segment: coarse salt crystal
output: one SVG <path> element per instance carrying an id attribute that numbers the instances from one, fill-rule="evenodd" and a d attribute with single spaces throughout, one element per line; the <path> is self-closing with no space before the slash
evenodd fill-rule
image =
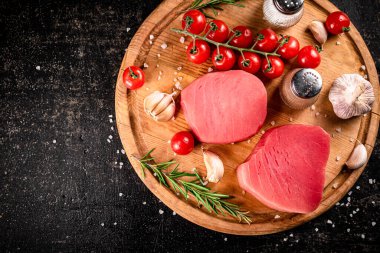
<path id="1" fill-rule="evenodd" d="M 286 237 L 282 240 L 287 241 L 289 239 Z"/>
<path id="2" fill-rule="evenodd" d="M 114 222 L 113 225 L 116 226 L 117 224 L 117 222 Z"/>
<path id="3" fill-rule="evenodd" d="M 373 184 L 373 179 L 369 179 L 369 184 L 373 185 L 371 184 Z"/>
<path id="4" fill-rule="evenodd" d="M 55 139 L 51 142 L 56 143 L 56 140 Z"/>
<path id="5" fill-rule="evenodd" d="M 359 68 L 364 71 L 366 70 L 366 69 L 365 65 L 363 65 Z"/>
<path id="6" fill-rule="evenodd" d="M 174 75 L 178 75 L 178 72 L 176 71 L 175 70 Z"/>
<path id="7" fill-rule="evenodd" d="M 210 66 L 208 69 L 208 72 L 212 72 L 213 70 L 212 66 L 211 68 Z"/>
<path id="8" fill-rule="evenodd" d="M 123 149 L 121 149 L 121 153 L 124 154 L 125 154 L 125 150 Z"/>
<path id="9" fill-rule="evenodd" d="M 162 45 L 161 43 L 161 48 L 164 49 L 165 49 L 169 46 L 165 43 L 163 43 Z"/>
<path id="10" fill-rule="evenodd" d="M 176 82 L 179 80 L 176 78 L 174 78 L 173 81 Z"/>
<path id="11" fill-rule="evenodd" d="M 339 127 L 335 129 L 336 132 L 341 133 L 342 130 L 341 127 Z"/>
<path id="12" fill-rule="evenodd" d="M 293 237 L 293 234 L 292 233 L 288 236 Z"/>
<path id="13" fill-rule="evenodd" d="M 119 154 L 119 152 L 121 151 L 117 150 L 116 153 Z"/>
<path id="14" fill-rule="evenodd" d="M 36 66 L 36 70 L 39 70 L 37 71 L 41 70 L 41 67 L 40 66 Z"/>
<path id="15" fill-rule="evenodd" d="M 113 123 L 113 121 L 111 117 L 109 120 L 110 123 Z"/>
<path id="16" fill-rule="evenodd" d="M 320 115 L 320 112 L 316 112 L 315 115 L 316 117 Z"/>
<path id="17" fill-rule="evenodd" d="M 182 69 L 182 66 L 180 66 L 176 69 L 179 71 L 183 70 Z"/>
<path id="18" fill-rule="evenodd" d="M 173 210 L 172 215 L 175 216 L 176 214 L 175 210 L 174 212 Z"/>
<path id="19" fill-rule="evenodd" d="M 103 228 L 105 224 L 103 223 L 100 224 Z"/>
<path id="20" fill-rule="evenodd" d="M 317 228 L 315 228 L 315 230 L 317 233 L 319 229 Z"/>
<path id="21" fill-rule="evenodd" d="M 119 195 L 121 198 L 123 195 L 123 193 L 120 192 Z"/>
<path id="22" fill-rule="evenodd" d="M 160 69 L 159 74 L 160 75 L 164 74 L 163 73 Z"/>
<path id="23" fill-rule="evenodd" d="M 271 125 L 274 126 L 275 125 L 275 121 L 271 121 Z"/>
<path id="24" fill-rule="evenodd" d="M 337 41 L 336 44 L 337 45 L 341 45 L 341 42 Z"/>
<path id="25" fill-rule="evenodd" d="M 354 138 L 350 138 L 349 140 L 350 142 L 354 142 Z"/>
<path id="26" fill-rule="evenodd" d="M 263 130 L 262 129 L 261 134 L 264 134 L 266 132 Z"/>
<path id="27" fill-rule="evenodd" d="M 150 34 L 149 39 L 152 40 L 154 39 L 154 35 Z"/>
<path id="28" fill-rule="evenodd" d="M 145 201 L 141 204 L 146 205 L 146 202 Z"/>
<path id="29" fill-rule="evenodd" d="M 335 226 L 335 224 L 332 224 L 332 228 L 336 227 Z"/>
<path id="30" fill-rule="evenodd" d="M 157 79 L 157 80 L 161 80 L 161 76 L 159 75 Z"/>
<path id="31" fill-rule="evenodd" d="M 324 114 L 324 117 L 327 118 L 327 114 Z"/>
<path id="32" fill-rule="evenodd" d="M 180 81 L 184 80 L 183 79 L 182 75 L 181 77 L 180 75 L 177 79 Z"/>
<path id="33" fill-rule="evenodd" d="M 349 191 L 348 193 L 349 197 L 352 193 L 352 191 Z"/>
<path id="34" fill-rule="evenodd" d="M 162 56 L 158 53 L 157 56 L 159 58 Z"/>
<path id="35" fill-rule="evenodd" d="M 361 234 L 361 238 L 364 239 L 365 239 L 365 234 Z"/>
<path id="36" fill-rule="evenodd" d="M 338 183 L 334 183 L 332 187 L 335 189 L 338 188 L 339 184 Z"/>
<path id="37" fill-rule="evenodd" d="M 249 140 L 246 142 L 250 143 L 251 141 L 251 139 L 247 139 Z"/>
<path id="38" fill-rule="evenodd" d="M 113 136 L 111 135 L 110 134 L 108 138 L 110 139 L 113 139 Z"/>
<path id="39" fill-rule="evenodd" d="M 163 215 L 162 214 L 165 212 L 161 209 L 159 209 L 159 214 Z"/>
<path id="40" fill-rule="evenodd" d="M 331 220 L 327 220 L 328 225 L 329 224 L 332 224 L 332 221 Z"/>
<path id="41" fill-rule="evenodd" d="M 356 208 L 356 212 L 360 211 L 360 209 L 358 208 Z"/>
<path id="42" fill-rule="evenodd" d="M 371 225 L 374 226 L 376 225 L 376 222 L 372 222 Z"/>
<path id="43" fill-rule="evenodd" d="M 149 40 L 149 44 L 152 45 L 153 43 L 153 41 L 151 40 Z"/>
<path id="44" fill-rule="evenodd" d="M 182 45 L 185 41 L 185 39 L 182 35 L 182 37 L 180 37 L 180 43 L 182 43 Z"/>
<path id="45" fill-rule="evenodd" d="M 113 115 L 110 115 L 107 117 L 112 118 L 113 118 Z"/>
<path id="46" fill-rule="evenodd" d="M 128 27 L 126 29 L 127 33 L 128 32 L 132 29 Z"/>
<path id="47" fill-rule="evenodd" d="M 360 188 L 360 186 L 356 186 L 356 189 L 359 190 Z"/>
<path id="48" fill-rule="evenodd" d="M 110 143 L 111 143 L 111 140 L 107 138 L 107 142 Z"/>
<path id="49" fill-rule="evenodd" d="M 364 77 L 363 75 L 364 79 L 368 79 L 368 75 L 364 75 Z"/>
<path id="50" fill-rule="evenodd" d="M 180 82 L 177 81 L 175 84 L 175 86 L 178 90 L 182 90 L 183 88 L 180 83 Z"/>
<path id="51" fill-rule="evenodd" d="M 309 108 L 313 111 L 316 109 L 315 105 L 313 105 Z"/>
<path id="52" fill-rule="evenodd" d="M 146 63 L 145 62 L 143 66 L 145 67 L 143 68 L 148 68 L 150 66 Z"/>
<path id="53" fill-rule="evenodd" d="M 350 228 L 347 228 L 347 232 L 350 232 Z"/>
<path id="54" fill-rule="evenodd" d="M 227 241 L 228 240 L 227 236 L 225 239 L 224 237 L 224 241 Z"/>
<path id="55" fill-rule="evenodd" d="M 347 197 L 347 201 L 350 202 L 351 201 L 351 197 Z"/>
<path id="56" fill-rule="evenodd" d="M 124 166 L 122 165 L 125 163 L 121 162 L 119 164 L 120 166 Z"/>
<path id="57" fill-rule="evenodd" d="M 113 131 L 114 131 L 114 127 L 112 125 L 110 129 Z"/>
<path id="58" fill-rule="evenodd" d="M 274 215 L 276 216 L 273 218 L 278 219 L 280 218 L 280 215 Z"/>
<path id="59" fill-rule="evenodd" d="M 350 217 L 353 217 L 353 214 L 349 214 Z"/>
<path id="60" fill-rule="evenodd" d="M 159 68 L 161 66 L 158 64 L 156 64 L 156 68 Z"/>
<path id="61" fill-rule="evenodd" d="M 336 161 L 338 161 L 342 158 L 340 156 L 336 156 Z"/>

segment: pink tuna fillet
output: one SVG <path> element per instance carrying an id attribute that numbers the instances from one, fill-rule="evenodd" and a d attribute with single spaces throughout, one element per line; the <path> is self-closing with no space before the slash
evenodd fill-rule
<path id="1" fill-rule="evenodd" d="M 272 128 L 263 135 L 247 161 L 238 167 L 237 171 L 237 175 L 240 186 L 270 208 L 285 212 L 306 213 L 313 211 L 317 208 L 322 198 L 324 184 L 326 164 L 329 156 L 330 142 L 330 136 L 321 128 L 317 126 L 297 125 L 286 125 L 278 127 Z"/>
<path id="2" fill-rule="evenodd" d="M 201 142 L 223 144 L 241 141 L 246 139 L 256 134 L 263 124 L 265 120 L 267 112 L 267 92 L 262 82 L 255 76 L 241 70 L 232 70 L 232 71 L 209 73 L 195 80 L 181 92 L 181 105 L 186 119 L 193 132 Z"/>

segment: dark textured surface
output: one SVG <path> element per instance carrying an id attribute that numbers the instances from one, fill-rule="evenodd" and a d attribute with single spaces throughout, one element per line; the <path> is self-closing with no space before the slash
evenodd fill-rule
<path id="1" fill-rule="evenodd" d="M 7 252 L 118 252 L 152 251 L 195 252 L 205 251 L 216 252 L 278 252 L 286 250 L 298 252 L 375 252 L 380 250 L 379 219 L 379 176 L 380 152 L 379 139 L 366 170 L 353 189 L 350 198 L 350 206 L 335 207 L 320 217 L 291 231 L 261 237 L 244 237 L 227 235 L 203 229 L 175 215 L 149 192 L 131 169 L 126 157 L 121 154 L 121 144 L 109 118 L 114 112 L 114 87 L 118 70 L 126 47 L 139 26 L 160 1 L 98 1 L 57 1 L 42 0 L 33 2 L 0 1 L 0 67 L 0 153 L 0 252 Z M 333 0 L 335 4 L 348 13 L 369 47 L 379 70 L 379 5 L 379 0 Z M 111 142 L 106 141 L 109 135 L 113 136 Z M 370 184 L 368 179 L 376 179 L 375 183 Z M 159 209 L 165 212 L 160 216 Z M 120 168 L 120 162 L 125 164 Z M 344 203 L 348 202 L 346 195 Z"/>

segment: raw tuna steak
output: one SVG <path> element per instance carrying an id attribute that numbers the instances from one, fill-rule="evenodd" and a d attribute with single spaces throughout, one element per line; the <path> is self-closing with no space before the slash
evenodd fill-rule
<path id="1" fill-rule="evenodd" d="M 232 70 L 232 71 L 209 73 L 194 81 L 181 92 L 181 105 L 183 109 L 186 120 L 194 133 L 201 142 L 223 144 L 241 141 L 246 139 L 258 132 L 265 120 L 267 112 L 267 95 L 266 90 L 262 82 L 255 76 L 241 70 Z"/>
<path id="2" fill-rule="evenodd" d="M 325 167 L 329 156 L 330 142 L 330 137 L 323 129 L 317 126 L 297 125 L 286 125 L 270 129 L 264 134 L 250 156 L 247 161 L 238 167 L 237 172 L 238 180 L 241 187 L 269 207 L 280 211 L 300 213 L 307 213 L 316 209 L 321 201 L 323 192 L 325 173 Z"/>

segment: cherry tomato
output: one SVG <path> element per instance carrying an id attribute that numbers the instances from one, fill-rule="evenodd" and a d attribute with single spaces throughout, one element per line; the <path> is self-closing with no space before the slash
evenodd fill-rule
<path id="1" fill-rule="evenodd" d="M 325 24 L 328 31 L 330 33 L 334 35 L 336 35 L 344 32 L 348 32 L 350 29 L 350 20 L 346 13 L 339 11 L 337 11 L 332 13 L 328 16 Z"/>
<path id="2" fill-rule="evenodd" d="M 227 41 L 229 34 L 229 29 L 225 22 L 224 22 L 220 20 L 214 20 L 208 24 L 206 28 L 206 30 L 207 38 L 213 40 L 213 41 L 222 43 L 226 41 Z M 210 30 L 211 28 L 211 32 Z"/>
<path id="3" fill-rule="evenodd" d="M 194 146 L 194 139 L 191 133 L 186 131 L 182 131 L 177 133 L 172 137 L 171 142 L 171 147 L 174 152 L 179 155 L 184 155 L 188 154 L 193 150 Z"/>
<path id="4" fill-rule="evenodd" d="M 317 49 L 313 46 L 305 46 L 299 51 L 297 61 L 298 61 L 298 65 L 303 68 L 314 68 L 318 67 L 321 61 L 321 57 Z"/>
<path id="5" fill-rule="evenodd" d="M 277 53 L 281 55 L 281 57 L 287 60 L 289 60 L 293 58 L 298 55 L 300 45 L 297 39 L 291 36 L 284 36 L 280 41 L 278 45 L 279 45 L 284 39 L 286 43 L 279 47 Z"/>
<path id="6" fill-rule="evenodd" d="M 205 62 L 210 56 L 210 48 L 207 42 L 200 40 L 196 40 L 195 43 L 195 48 L 193 41 L 188 45 L 187 50 L 187 57 L 189 61 L 197 64 L 201 64 Z"/>
<path id="7" fill-rule="evenodd" d="M 268 58 L 270 62 L 270 67 L 266 58 L 262 62 L 261 69 L 264 75 L 265 76 L 271 79 L 274 79 L 281 76 L 283 74 L 284 70 L 284 64 L 282 60 L 278 57 L 274 56 L 268 56 Z"/>
<path id="8" fill-rule="evenodd" d="M 230 41 L 230 45 L 242 48 L 247 48 L 251 46 L 253 42 L 253 34 L 251 30 L 245 26 L 236 26 L 230 33 L 229 39 L 230 37 L 230 40 L 232 36 L 234 36 L 232 40 Z"/>
<path id="9" fill-rule="evenodd" d="M 219 70 L 224 71 L 229 70 L 234 66 L 236 59 L 235 52 L 234 54 L 233 50 L 222 46 L 220 46 L 219 51 L 219 55 L 217 49 L 214 50 L 212 54 L 212 60 L 213 64 L 217 70 Z"/>
<path id="10" fill-rule="evenodd" d="M 204 14 L 201 11 L 197 10 L 188 10 L 184 15 L 182 21 L 182 28 L 187 31 L 194 34 L 198 34 L 202 33 L 206 26 L 206 18 Z"/>
<path id="11" fill-rule="evenodd" d="M 258 34 L 256 38 L 256 42 L 255 49 L 266 52 L 272 52 L 276 49 L 278 40 L 278 37 L 276 33 L 271 29 L 269 28 L 265 28 L 267 29 L 262 29 Z"/>
<path id="12" fill-rule="evenodd" d="M 130 66 L 126 68 L 123 73 L 123 82 L 126 86 L 128 89 L 133 90 L 140 88 L 144 84 L 145 80 L 145 75 L 142 69 L 136 66 Z"/>
<path id="13" fill-rule="evenodd" d="M 240 56 L 238 59 L 238 64 L 240 69 L 252 74 L 253 74 L 257 73 L 261 66 L 261 59 L 259 55 L 255 53 L 249 52 L 243 52 L 244 58 L 240 55 Z M 245 61 L 244 59 L 245 57 Z"/>

